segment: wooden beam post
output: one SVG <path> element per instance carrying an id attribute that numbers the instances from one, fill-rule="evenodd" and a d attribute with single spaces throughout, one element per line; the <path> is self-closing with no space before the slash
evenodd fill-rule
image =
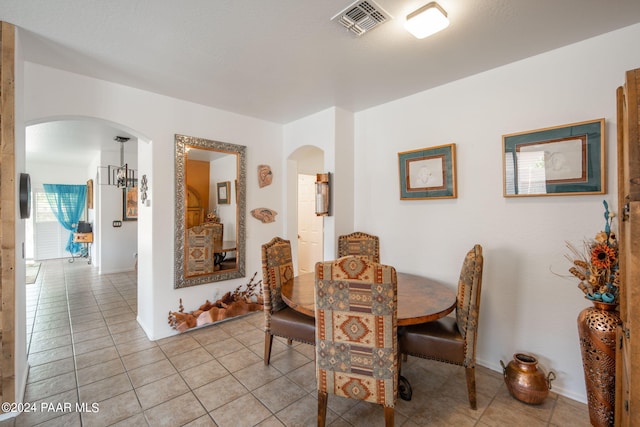
<path id="1" fill-rule="evenodd" d="M 14 114 L 15 98 L 15 26 L 5 22 L 0 22 L 0 294 L 1 305 L 0 320 L 1 347 L 0 360 L 0 389 L 2 393 L 1 400 L 5 402 L 15 402 L 15 266 L 15 213 L 16 209 L 15 178 L 15 118 Z"/>

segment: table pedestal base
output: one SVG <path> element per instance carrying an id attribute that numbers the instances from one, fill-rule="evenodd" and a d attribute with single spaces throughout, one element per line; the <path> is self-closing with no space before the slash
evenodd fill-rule
<path id="1" fill-rule="evenodd" d="M 398 387 L 398 394 L 400 398 L 406 401 L 410 401 L 412 396 L 412 389 L 410 384 L 406 378 L 401 375 L 399 376 Z"/>

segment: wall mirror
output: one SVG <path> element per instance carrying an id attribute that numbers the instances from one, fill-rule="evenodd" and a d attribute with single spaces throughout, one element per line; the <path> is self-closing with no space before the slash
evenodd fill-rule
<path id="1" fill-rule="evenodd" d="M 182 135 L 175 135 L 175 288 L 180 288 L 236 278 L 245 277 L 246 146 L 238 145 Z"/>

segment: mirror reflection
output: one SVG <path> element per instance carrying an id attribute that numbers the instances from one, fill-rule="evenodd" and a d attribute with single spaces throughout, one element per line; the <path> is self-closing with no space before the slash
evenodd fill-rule
<path id="1" fill-rule="evenodd" d="M 237 145 L 176 134 L 176 219 L 175 266 L 176 276 L 175 287 L 179 288 L 241 277 L 245 275 L 244 261 L 245 247 L 244 219 L 245 205 L 246 157 L 246 147 Z"/>

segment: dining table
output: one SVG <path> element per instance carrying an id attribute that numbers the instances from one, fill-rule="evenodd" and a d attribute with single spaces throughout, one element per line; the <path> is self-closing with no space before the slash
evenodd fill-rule
<path id="1" fill-rule="evenodd" d="M 456 301 L 456 291 L 448 286 L 432 279 L 417 275 L 398 272 L 397 277 L 398 301 L 398 326 L 405 326 L 419 324 L 437 320 L 449 314 L 455 309 Z M 315 273 L 304 273 L 294 277 L 293 281 L 289 281 L 283 284 L 281 292 L 283 301 L 291 308 L 303 314 L 314 317 L 315 313 L 314 295 L 315 291 Z"/>
<path id="2" fill-rule="evenodd" d="M 456 291 L 448 286 L 432 279 L 417 275 L 397 272 L 398 307 L 397 316 L 397 323 L 398 327 L 413 325 L 433 321 L 446 316 L 456 308 Z M 315 318 L 315 273 L 304 273 L 294 277 L 294 279 L 283 284 L 281 291 L 282 300 L 295 311 Z M 398 393 L 403 400 L 411 400 L 411 387 L 407 379 L 399 375 Z"/>

